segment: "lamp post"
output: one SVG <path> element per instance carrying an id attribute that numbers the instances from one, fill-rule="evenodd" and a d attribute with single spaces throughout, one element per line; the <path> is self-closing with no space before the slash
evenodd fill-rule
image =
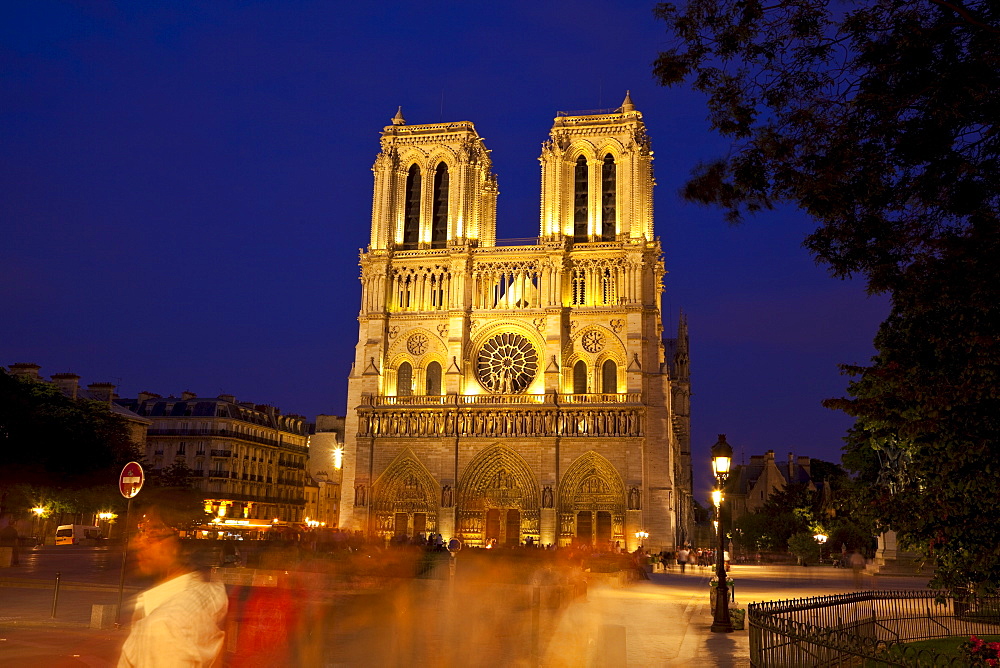
<path id="1" fill-rule="evenodd" d="M 39 506 L 32 508 L 33 515 L 34 513 L 32 528 L 32 537 L 36 545 L 39 544 L 39 525 L 40 521 L 46 512 L 46 508 Z M 44 541 L 43 537 L 42 541 Z"/>
<path id="2" fill-rule="evenodd" d="M 648 532 L 640 530 L 634 534 L 637 539 L 638 545 L 638 549 L 642 549 L 644 542 L 649 536 Z"/>
<path id="3" fill-rule="evenodd" d="M 820 531 L 816 533 L 813 537 L 819 545 L 820 551 L 819 563 L 822 564 L 823 562 L 823 545 L 828 541 L 828 536 Z"/>
<path id="4" fill-rule="evenodd" d="M 718 532 L 718 548 L 716 562 L 716 576 L 718 581 L 716 602 L 711 632 L 729 633 L 734 631 L 729 612 L 729 595 L 724 557 L 725 547 L 725 531 L 721 505 L 722 499 L 721 492 L 729 475 L 733 453 L 732 447 L 727 443 L 725 434 L 720 434 L 717 442 L 711 449 L 713 472 L 718 482 L 719 495 Z"/>

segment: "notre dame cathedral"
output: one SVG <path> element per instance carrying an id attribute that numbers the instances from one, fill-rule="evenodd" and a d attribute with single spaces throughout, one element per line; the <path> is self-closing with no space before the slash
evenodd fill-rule
<path id="1" fill-rule="evenodd" d="M 497 240 L 495 214 L 498 189 L 489 152 L 470 121 L 408 126 L 400 112 L 384 130 L 375 166 L 371 241 L 360 257 L 362 290 L 359 336 L 349 385 L 340 525 L 383 537 L 436 532 L 470 546 L 540 544 L 667 548 L 690 539 L 692 518 L 687 330 L 682 315 L 676 339 L 664 339 L 660 305 L 664 267 L 659 240 L 654 236 L 652 153 L 641 115 L 627 96 L 619 109 L 557 115 L 541 154 L 541 219 L 538 239 Z"/>

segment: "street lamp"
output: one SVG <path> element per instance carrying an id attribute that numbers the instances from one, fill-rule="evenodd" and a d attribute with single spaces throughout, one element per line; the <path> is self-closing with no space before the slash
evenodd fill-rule
<path id="1" fill-rule="evenodd" d="M 716 560 L 717 594 L 711 631 L 727 633 L 734 631 L 729 612 L 729 596 L 724 556 L 725 548 L 725 531 L 722 519 L 721 505 L 722 499 L 721 492 L 729 475 L 732 461 L 733 451 L 732 447 L 727 443 L 725 434 L 720 434 L 717 443 L 711 447 L 711 451 L 713 472 L 718 482 L 719 495 L 718 532 L 718 548 Z"/>
<path id="2" fill-rule="evenodd" d="M 823 560 L 823 545 L 828 541 L 828 536 L 820 531 L 813 535 L 814 541 L 815 539 L 819 545 L 820 551 L 819 561 L 822 566 Z"/>
<path id="3" fill-rule="evenodd" d="M 38 544 L 39 522 L 46 513 L 47 509 L 40 506 L 32 508 L 33 515 L 34 514 L 32 526 L 32 537 L 37 545 Z"/>
<path id="4" fill-rule="evenodd" d="M 634 534 L 637 539 L 638 543 L 638 548 L 642 549 L 644 542 L 649 536 L 647 532 L 640 530 Z"/>

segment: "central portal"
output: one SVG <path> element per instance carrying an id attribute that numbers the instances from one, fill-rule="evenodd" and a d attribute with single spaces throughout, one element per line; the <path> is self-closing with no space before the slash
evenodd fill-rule
<path id="1" fill-rule="evenodd" d="M 462 540 L 471 546 L 517 546 L 529 537 L 538 540 L 540 493 L 533 475 L 521 456 L 504 446 L 496 445 L 483 451 L 469 463 L 459 485 L 458 534 Z"/>

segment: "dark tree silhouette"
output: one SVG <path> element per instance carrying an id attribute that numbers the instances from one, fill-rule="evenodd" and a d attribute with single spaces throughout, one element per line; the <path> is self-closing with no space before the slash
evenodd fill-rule
<path id="1" fill-rule="evenodd" d="M 853 378 L 847 398 L 825 402 L 856 417 L 845 456 L 871 484 L 871 514 L 882 529 L 895 529 L 903 543 L 924 552 L 934 566 L 934 586 L 996 591 L 1000 582 L 1000 535 L 992 529 L 1000 458 L 998 443 L 1000 341 L 1000 134 L 996 126 L 1000 109 L 1000 5 L 997 1 L 875 0 L 847 5 L 821 0 L 764 3 L 753 0 L 690 0 L 684 7 L 661 3 L 656 10 L 674 41 L 654 63 L 654 74 L 664 86 L 687 82 L 707 95 L 712 127 L 734 140 L 730 154 L 697 168 L 684 193 L 689 200 L 723 207 L 733 223 L 780 203 L 796 205 L 817 223 L 803 245 L 837 277 L 863 276 L 871 293 L 889 293 L 893 305 L 875 340 L 878 353 L 869 366 L 844 367 Z"/>

